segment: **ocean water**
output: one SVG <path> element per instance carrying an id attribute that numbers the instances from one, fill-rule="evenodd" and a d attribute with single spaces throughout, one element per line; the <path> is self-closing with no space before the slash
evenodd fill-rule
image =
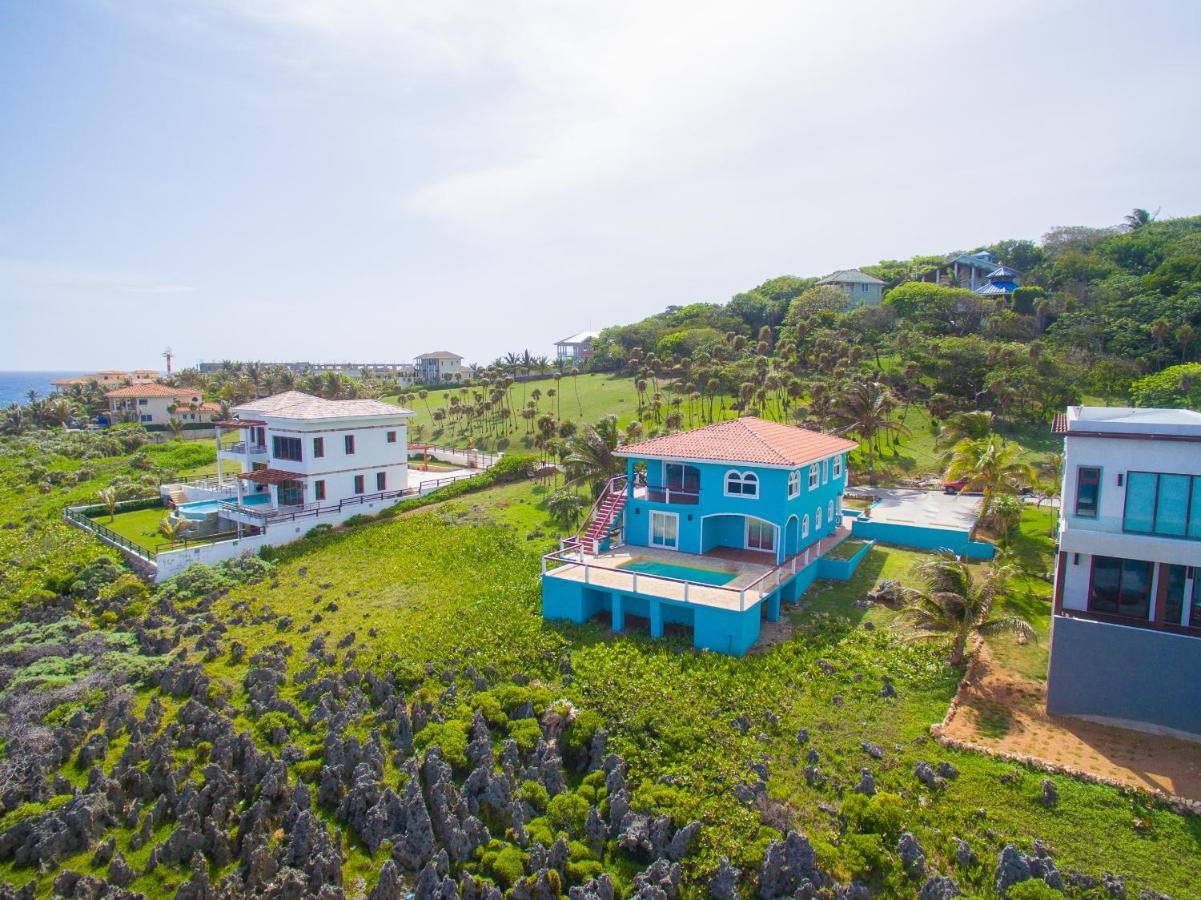
<path id="1" fill-rule="evenodd" d="M 77 376 L 88 373 L 71 371 L 38 372 L 30 371 L 17 372 L 9 371 L 0 371 L 0 409 L 6 408 L 15 402 L 21 405 L 28 405 L 28 393 L 31 389 L 36 391 L 40 397 L 47 397 L 54 389 L 50 382 L 55 379 Z"/>

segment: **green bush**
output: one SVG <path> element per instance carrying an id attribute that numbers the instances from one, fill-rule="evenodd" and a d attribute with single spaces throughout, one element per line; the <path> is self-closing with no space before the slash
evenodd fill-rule
<path id="1" fill-rule="evenodd" d="M 518 848 L 510 845 L 501 850 L 491 861 L 491 871 L 496 880 L 505 888 L 512 888 L 524 875 L 524 856 Z"/>
<path id="2" fill-rule="evenodd" d="M 445 722 L 430 724 L 415 736 L 414 743 L 421 752 L 431 746 L 438 746 L 447 762 L 458 770 L 465 770 L 468 766 L 466 751 L 468 743 L 468 725 L 460 720 L 452 719 Z"/>
<path id="3" fill-rule="evenodd" d="M 549 799 L 549 794 L 546 788 L 539 782 L 529 780 L 522 783 L 518 788 L 516 793 L 517 799 L 528 802 L 539 812 L 545 812 Z"/>
<path id="4" fill-rule="evenodd" d="M 1009 888 L 1006 894 L 1007 900 L 1062 900 L 1064 895 L 1051 887 L 1041 880 L 1032 878 L 1016 884 Z"/>
<path id="5" fill-rule="evenodd" d="M 582 833 L 589 811 L 589 804 L 585 799 L 574 793 L 567 792 L 559 794 L 551 798 L 547 806 L 547 817 L 555 828 L 575 834 Z"/>
<path id="6" fill-rule="evenodd" d="M 1186 408 L 1201 409 L 1201 363 L 1194 362 L 1170 367 L 1157 373 L 1140 378 L 1133 382 L 1130 389 L 1131 399 L 1135 406 L 1144 407 Z"/>
<path id="7" fill-rule="evenodd" d="M 536 719 L 521 719 L 511 723 L 509 727 L 509 735 L 518 745 L 522 750 L 529 751 L 542 739 L 542 731 Z"/>

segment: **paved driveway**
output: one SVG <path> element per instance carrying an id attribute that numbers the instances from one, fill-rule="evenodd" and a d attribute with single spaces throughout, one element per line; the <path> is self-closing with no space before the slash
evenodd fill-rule
<path id="1" fill-rule="evenodd" d="M 873 493 L 877 498 L 877 503 L 870 508 L 870 520 L 876 522 L 948 528 L 969 531 L 975 524 L 978 517 L 981 498 L 977 496 L 949 495 L 940 491 L 929 491 L 910 489 L 862 488 L 863 493 Z"/>

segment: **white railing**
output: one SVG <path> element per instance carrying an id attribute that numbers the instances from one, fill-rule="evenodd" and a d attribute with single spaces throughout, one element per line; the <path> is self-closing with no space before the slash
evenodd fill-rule
<path id="1" fill-rule="evenodd" d="M 265 445 L 259 444 L 249 444 L 245 441 L 238 441 L 227 445 L 222 445 L 221 451 L 241 455 L 263 455 L 267 453 L 267 449 Z"/>
<path id="2" fill-rule="evenodd" d="M 808 567 L 851 535 L 848 529 L 839 528 L 835 532 L 776 565 L 747 585 L 737 588 L 691 581 L 664 575 L 644 573 L 596 563 L 594 558 L 578 541 L 565 540 L 563 548 L 542 557 L 542 576 L 556 577 L 555 573 L 548 570 L 551 564 L 568 567 L 583 567 L 583 584 L 593 584 L 592 572 L 616 573 L 620 577 L 629 577 L 629 591 L 639 594 L 639 584 L 662 590 L 667 586 L 682 585 L 681 589 L 671 589 L 668 594 L 654 593 L 660 598 L 701 605 L 727 607 L 737 598 L 737 610 L 742 611 L 758 603 L 799 572 Z M 728 603 L 714 601 L 711 595 L 694 596 L 698 588 L 706 592 L 717 590 Z M 602 587 L 612 590 L 625 590 L 622 586 L 609 584 Z"/>
<path id="3" fill-rule="evenodd" d="M 202 478 L 164 483 L 163 487 L 171 487 L 176 486 L 223 493 L 237 494 L 237 479 L 230 477 L 221 478 L 214 474 Z"/>

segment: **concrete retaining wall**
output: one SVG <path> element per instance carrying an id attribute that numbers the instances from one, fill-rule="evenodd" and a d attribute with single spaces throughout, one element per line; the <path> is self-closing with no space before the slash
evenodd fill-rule
<path id="1" fill-rule="evenodd" d="M 962 530 L 873 521 L 859 517 L 852 522 L 852 536 L 905 547 L 937 551 L 946 551 L 973 559 L 992 559 L 996 551 L 991 543 L 970 540 L 968 532 Z"/>
<path id="2" fill-rule="evenodd" d="M 1201 736 L 1201 705 L 1198 687 L 1201 683 L 1201 638 L 1056 615 L 1053 622 L 1047 701 L 1047 710 L 1053 714 L 1081 717 L 1141 728 Z"/>

